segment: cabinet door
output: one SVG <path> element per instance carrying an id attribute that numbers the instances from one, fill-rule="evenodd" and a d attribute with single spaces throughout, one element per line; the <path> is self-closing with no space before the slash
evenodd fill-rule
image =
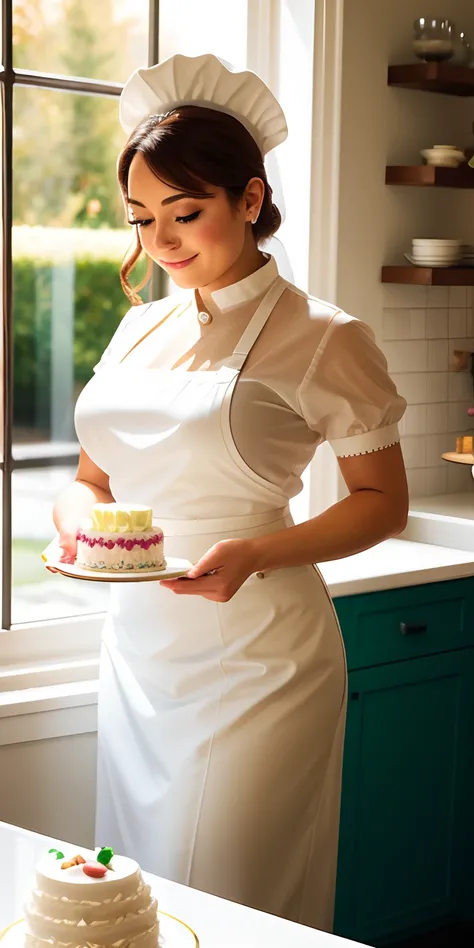
<path id="1" fill-rule="evenodd" d="M 349 677 L 349 700 L 344 765 L 335 932 L 367 944 L 382 944 L 411 931 L 428 930 L 443 920 L 461 916 L 472 902 L 474 889 L 474 845 L 473 820 L 474 782 L 472 736 L 474 721 L 474 649 L 467 649 L 351 673 Z"/>

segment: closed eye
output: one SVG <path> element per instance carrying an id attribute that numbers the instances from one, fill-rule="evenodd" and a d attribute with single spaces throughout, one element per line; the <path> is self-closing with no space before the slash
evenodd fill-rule
<path id="1" fill-rule="evenodd" d="M 144 220 L 129 220 L 128 223 L 133 226 L 140 227 L 145 227 L 153 223 L 153 219 L 148 219 Z"/>
<path id="2" fill-rule="evenodd" d="M 189 223 L 195 220 L 200 216 L 201 212 L 202 211 L 198 210 L 186 216 L 176 218 L 176 223 L 185 223 L 183 224 Z"/>

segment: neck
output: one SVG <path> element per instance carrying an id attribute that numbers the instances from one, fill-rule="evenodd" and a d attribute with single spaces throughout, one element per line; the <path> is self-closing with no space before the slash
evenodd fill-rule
<path id="1" fill-rule="evenodd" d="M 244 279 L 265 265 L 267 261 L 261 250 L 260 252 L 252 237 L 252 240 L 245 244 L 241 254 L 230 268 L 215 281 L 198 290 L 200 296 L 204 304 L 209 300 L 212 293 L 218 290 L 234 284 Z"/>

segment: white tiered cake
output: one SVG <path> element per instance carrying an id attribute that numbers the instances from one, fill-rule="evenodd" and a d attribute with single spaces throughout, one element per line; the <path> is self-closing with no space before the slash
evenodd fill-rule
<path id="1" fill-rule="evenodd" d="M 62 948 L 66 945 L 72 948 L 90 948 L 94 946 L 120 948 L 157 948 L 158 940 L 157 900 L 151 895 L 150 888 L 144 881 L 138 864 L 129 858 L 113 855 L 111 850 L 104 849 L 97 853 L 86 851 L 69 856 L 53 851 L 36 866 L 36 882 L 25 909 L 25 948 Z"/>

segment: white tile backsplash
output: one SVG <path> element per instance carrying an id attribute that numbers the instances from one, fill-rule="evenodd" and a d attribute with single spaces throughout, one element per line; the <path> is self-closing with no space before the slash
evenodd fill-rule
<path id="1" fill-rule="evenodd" d="M 407 468 L 407 477 L 409 492 L 410 496 L 418 497 L 422 496 L 426 496 L 426 486 L 427 470 L 426 468 L 420 469 L 413 469 Z"/>
<path id="2" fill-rule="evenodd" d="M 426 467 L 426 436 L 408 435 L 401 438 L 401 445 L 405 464 L 408 469 L 417 468 L 422 468 Z"/>
<path id="3" fill-rule="evenodd" d="M 455 463 L 447 462 L 447 492 L 453 492 L 468 491 L 472 489 L 472 481 L 471 466 Z"/>
<path id="4" fill-rule="evenodd" d="M 427 304 L 427 287 L 423 286 L 391 284 L 383 284 L 383 302 L 384 308 L 398 307 L 405 308 L 425 308 Z M 446 301 L 443 305 L 448 306 L 448 295 L 446 292 Z M 429 303 L 434 307 L 437 303 Z M 436 289 L 448 289 L 444 287 Z"/>
<path id="5" fill-rule="evenodd" d="M 448 400 L 448 387 L 449 373 L 447 372 L 442 373 L 428 372 L 426 374 L 426 401 L 429 403 L 434 403 Z"/>
<path id="6" fill-rule="evenodd" d="M 427 402 L 427 373 L 397 373 L 391 372 L 392 378 L 399 391 L 409 404 L 418 404 Z M 446 385 L 446 393 L 447 391 L 447 383 Z"/>
<path id="7" fill-rule="evenodd" d="M 401 420 L 400 427 L 401 434 L 406 435 L 425 435 L 427 428 L 427 412 L 428 406 L 424 404 L 412 404 L 408 405 L 404 416 Z"/>
<path id="8" fill-rule="evenodd" d="M 410 310 L 410 339 L 426 339 L 426 310 L 423 309 L 414 308 Z"/>
<path id="9" fill-rule="evenodd" d="M 411 495 L 421 496 L 470 489 L 470 467 L 443 461 L 442 453 L 455 449 L 456 434 L 474 432 L 474 419 L 467 416 L 467 409 L 474 406 L 473 380 L 469 371 L 455 372 L 452 367 L 454 349 L 474 351 L 474 290 L 470 287 L 417 287 L 386 284 L 384 288 L 383 349 L 387 358 L 391 375 L 399 391 L 407 400 L 407 410 L 400 424 L 403 451 Z"/>
<path id="10" fill-rule="evenodd" d="M 384 343 L 383 347 L 385 355 L 387 359 L 390 372 L 419 372 L 427 369 L 427 360 L 428 344 L 426 340 L 419 340 L 415 341 L 395 341 Z M 447 363 L 442 367 L 447 369 Z"/>
<path id="11" fill-rule="evenodd" d="M 426 495 L 431 496 L 446 493 L 447 491 L 447 473 L 448 463 L 442 461 L 439 467 L 427 467 L 425 473 L 426 478 L 425 487 Z"/>
<path id="12" fill-rule="evenodd" d="M 468 417 L 467 412 L 468 408 L 472 407 L 472 402 L 454 402 L 448 403 L 448 417 L 447 432 L 460 434 L 469 432 L 471 428 L 474 428 L 474 418 Z"/>
<path id="13" fill-rule="evenodd" d="M 441 307 L 446 308 L 449 306 L 449 287 L 443 286 L 427 286 L 426 303 L 427 307 L 437 308 Z M 414 305 L 408 302 L 405 302 L 404 306 L 409 306 Z M 399 305 L 403 305 L 401 302 Z"/>
<path id="14" fill-rule="evenodd" d="M 448 308 L 442 308 L 436 309 L 432 308 L 428 308 L 426 311 L 426 328 L 425 330 L 427 339 L 443 339 L 448 338 Z"/>
<path id="15" fill-rule="evenodd" d="M 424 430 L 428 434 L 440 434 L 444 435 L 448 430 L 448 407 L 450 407 L 446 401 L 441 403 L 437 403 L 426 405 L 426 425 Z M 417 408 L 422 408 L 425 406 L 411 406 Z"/>
<path id="16" fill-rule="evenodd" d="M 411 337 L 410 324 L 410 310 L 398 309 L 389 309 L 384 309 L 383 320 L 383 337 L 384 341 L 399 340 L 405 340 Z"/>
<path id="17" fill-rule="evenodd" d="M 449 294 L 448 298 L 449 302 L 448 304 L 450 309 L 458 307 L 466 307 L 467 303 L 467 288 L 463 286 L 453 286 L 449 288 Z"/>
<path id="18" fill-rule="evenodd" d="M 468 335 L 467 324 L 467 308 L 455 308 L 449 310 L 448 329 L 449 338 L 464 337 Z"/>
<path id="19" fill-rule="evenodd" d="M 449 374 L 448 391 L 448 398 L 450 402 L 463 402 L 469 399 L 472 394 L 472 378 L 469 372 L 464 371 L 462 372 L 452 372 Z"/>
<path id="20" fill-rule="evenodd" d="M 446 446 L 446 433 L 441 434 L 432 434 L 425 436 L 426 448 L 426 465 L 428 468 L 443 467 L 446 462 L 443 462 L 442 455 L 447 449 Z"/>
<path id="21" fill-rule="evenodd" d="M 428 348 L 427 355 L 427 367 L 428 371 L 445 372 L 449 367 L 449 345 L 447 340 L 429 340 L 427 343 Z"/>

